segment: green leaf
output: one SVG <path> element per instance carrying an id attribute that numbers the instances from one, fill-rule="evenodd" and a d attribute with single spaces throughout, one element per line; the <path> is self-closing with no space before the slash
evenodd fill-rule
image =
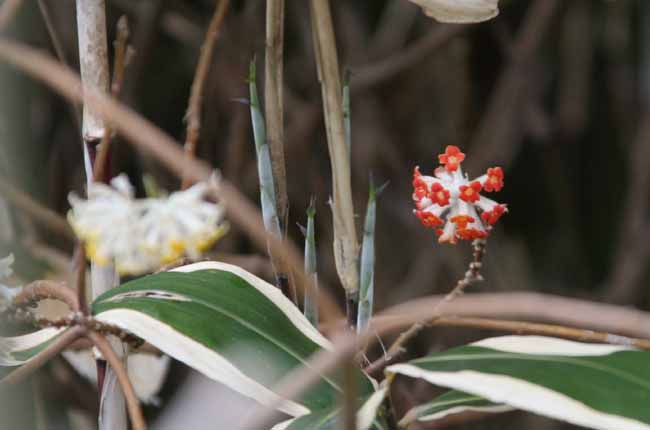
<path id="1" fill-rule="evenodd" d="M 458 391 L 450 391 L 435 398 L 429 402 L 415 407 L 408 411 L 399 423 L 399 427 L 406 427 L 414 421 L 431 421 L 440 419 L 450 415 L 456 414 L 468 411 L 493 412 L 506 412 L 514 409 L 510 406 L 491 402 L 479 396 L 465 393 Z"/>
<path id="2" fill-rule="evenodd" d="M 35 332 L 23 335 L 10 337 L 0 337 L 0 366 L 5 367 L 18 366 L 24 364 L 45 348 L 64 332 L 66 328 L 46 328 Z"/>
<path id="3" fill-rule="evenodd" d="M 91 309 L 97 320 L 120 327 L 142 338 L 169 355 L 235 390 L 268 406 L 279 399 L 272 389 L 289 372 L 306 364 L 311 355 L 332 345 L 309 322 L 295 306 L 275 287 L 236 266 L 215 262 L 202 262 L 134 280 L 97 298 Z M 298 399 L 284 401 L 279 409 L 293 416 L 303 415 L 311 411 L 332 407 L 336 402 L 341 390 L 339 374 L 322 375 L 320 382 Z M 369 395 L 374 391 L 370 379 L 359 370 L 358 375 L 361 395 Z"/>
<path id="4" fill-rule="evenodd" d="M 337 405 L 331 407 L 314 411 L 310 414 L 295 418 L 276 425 L 272 430 L 326 430 L 340 428 L 339 419 L 340 407 Z M 369 396 L 366 395 L 359 399 L 359 404 L 362 405 L 357 413 L 357 430 L 386 430 L 388 427 L 384 419 L 378 411 L 388 392 L 388 384 L 384 382 L 379 389 Z"/>
<path id="5" fill-rule="evenodd" d="M 424 379 L 432 383 L 482 397 L 487 400 L 565 421 L 588 428 L 604 429 L 649 430 L 650 424 L 650 352 L 609 345 L 586 344 L 559 339 L 537 336 L 504 336 L 484 340 L 406 363 L 390 366 L 386 371 Z"/>

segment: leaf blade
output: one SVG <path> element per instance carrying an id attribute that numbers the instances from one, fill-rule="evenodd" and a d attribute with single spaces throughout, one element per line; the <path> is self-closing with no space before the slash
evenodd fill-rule
<path id="1" fill-rule="evenodd" d="M 646 364 L 650 358 L 650 353 L 605 345 L 592 345 L 538 336 L 507 336 L 496 342 L 485 342 L 461 347 L 403 364 L 391 366 L 386 371 L 422 378 L 432 383 L 483 397 L 488 400 L 591 428 L 602 429 L 617 428 L 650 430 L 650 412 L 647 407 L 650 397 L 650 370 Z M 537 353 L 532 353 L 530 347 L 532 337 Z M 505 350 L 499 345 L 509 344 L 511 349 Z M 546 343 L 549 353 L 541 354 Z M 518 341 L 523 347 L 516 353 Z M 564 356 L 560 354 L 562 350 L 571 354 Z M 582 347 L 585 355 L 578 355 Z"/>

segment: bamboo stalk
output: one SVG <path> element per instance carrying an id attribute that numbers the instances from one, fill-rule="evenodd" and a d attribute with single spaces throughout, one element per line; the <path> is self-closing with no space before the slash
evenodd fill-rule
<path id="1" fill-rule="evenodd" d="M 329 0 L 311 0 L 311 17 L 313 37 L 319 78 L 322 92 L 324 116 L 332 174 L 332 197 L 331 206 L 333 214 L 334 236 L 334 254 L 337 271 L 342 284 L 345 289 L 349 320 L 355 321 L 359 287 L 358 256 L 359 247 L 354 218 L 354 212 L 352 196 L 349 151 L 346 143 L 341 84 L 337 51 Z"/>
<path id="2" fill-rule="evenodd" d="M 85 100 L 89 92 L 97 91 L 106 95 L 109 90 L 109 76 L 105 0 L 76 0 L 77 24 L 81 80 L 83 85 L 84 99 L 82 121 L 82 133 L 85 168 L 88 187 L 92 184 L 95 177 L 93 170 L 97 144 L 107 138 L 109 130 L 102 115 Z M 127 430 L 127 420 L 123 393 L 112 384 L 104 385 L 100 382 L 98 386 L 100 393 L 100 413 L 98 420 L 100 430 Z M 91 263 L 91 286 L 93 299 L 119 283 L 115 269 L 112 265 L 101 267 Z M 98 362 L 98 382 L 113 378 L 108 367 L 104 373 L 104 366 Z"/>

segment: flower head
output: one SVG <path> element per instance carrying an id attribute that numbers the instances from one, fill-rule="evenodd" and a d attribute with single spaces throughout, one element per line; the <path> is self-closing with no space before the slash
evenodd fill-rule
<path id="1" fill-rule="evenodd" d="M 10 253 L 7 257 L 0 259 L 0 311 L 4 310 L 9 306 L 10 306 L 15 296 L 21 291 L 21 287 L 10 287 L 4 284 L 5 280 L 13 274 L 13 271 L 11 267 L 14 261 L 14 256 Z"/>
<path id="2" fill-rule="evenodd" d="M 440 243 L 455 243 L 459 240 L 473 240 L 487 237 L 491 228 L 507 210 L 507 206 L 496 202 L 480 194 L 483 191 L 492 192 L 501 190 L 503 186 L 503 170 L 499 167 L 489 168 L 485 174 L 471 181 L 464 175 L 460 166 L 465 157 L 458 147 L 448 145 L 444 153 L 439 155 L 438 159 L 444 166 L 436 169 L 433 176 L 422 175 L 416 166 L 413 181 L 414 189 L 413 198 L 416 208 L 414 212 L 424 226 L 436 229 Z"/>
<path id="3" fill-rule="evenodd" d="M 202 182 L 186 190 L 173 193 L 168 197 L 160 198 L 134 199 L 133 189 L 124 174 L 111 180 L 111 186 L 99 183 L 92 184 L 89 188 L 87 201 L 71 194 L 70 198 L 71 208 L 68 219 L 75 232 L 85 243 L 87 255 L 94 262 L 100 265 L 114 264 L 120 274 L 139 274 L 154 270 L 185 255 L 195 260 L 225 233 L 226 225 L 222 222 L 224 211 L 221 205 L 204 201 L 208 186 Z"/>

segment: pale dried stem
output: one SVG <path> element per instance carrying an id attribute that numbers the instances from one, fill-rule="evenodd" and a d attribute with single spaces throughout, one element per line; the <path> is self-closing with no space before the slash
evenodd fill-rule
<path id="1" fill-rule="evenodd" d="M 345 138 L 344 120 L 342 106 L 342 91 L 337 51 L 329 0 L 311 0 L 311 21 L 318 71 L 318 76 L 321 83 L 324 116 L 332 174 L 332 199 L 331 203 L 334 225 L 334 253 L 337 271 L 342 284 L 348 296 L 354 298 L 358 293 L 359 276 L 358 271 L 359 248 L 355 225 L 352 195 L 349 153 Z"/>
<path id="2" fill-rule="evenodd" d="M 86 329 L 80 326 L 76 326 L 69 329 L 62 334 L 51 344 L 36 355 L 26 363 L 15 370 L 0 381 L 0 387 L 7 385 L 13 385 L 19 383 L 39 369 L 51 359 L 57 355 L 77 339 L 85 333 Z"/>
<path id="3" fill-rule="evenodd" d="M 208 28 L 201 51 L 192 86 L 188 107 L 186 114 L 187 122 L 186 139 L 184 147 L 186 157 L 192 160 L 195 156 L 200 133 L 201 121 L 201 107 L 203 94 L 203 90 L 209 71 L 215 44 L 224 21 L 229 5 L 229 0 L 221 0 L 216 8 Z M 186 173 L 182 180 L 182 188 L 185 189 L 190 186 L 192 182 L 190 177 Z"/>
<path id="4" fill-rule="evenodd" d="M 265 95 L 264 99 L 267 139 L 269 144 L 272 168 L 275 185 L 278 218 L 281 224 L 281 228 L 286 235 L 288 212 L 288 204 L 284 147 L 284 133 L 283 72 L 284 32 L 285 0 L 267 0 L 266 5 L 266 39 L 265 62 Z"/>
<path id="5" fill-rule="evenodd" d="M 132 425 L 134 430 L 142 430 L 146 429 L 146 425 L 142 411 L 136 394 L 128 376 L 128 373 L 124 365 L 104 336 L 98 333 L 90 331 L 86 335 L 100 352 L 116 375 L 124 396 Z"/>
<path id="6" fill-rule="evenodd" d="M 116 101 L 93 89 L 87 89 L 85 96 L 85 103 L 91 105 L 107 119 L 130 142 L 157 159 L 180 177 L 186 172 L 194 182 L 209 180 L 213 170 L 205 163 L 196 159 L 188 160 L 184 159 L 182 151 L 173 139 L 135 112 Z M 302 259 L 294 244 L 288 241 L 284 242 L 277 240 L 267 233 L 264 228 L 258 208 L 229 182 L 222 179 L 217 189 L 211 188 L 212 196 L 222 201 L 231 221 L 250 237 L 259 250 L 267 250 L 267 241 L 281 258 L 286 259 L 297 279 L 296 285 L 302 292 L 310 279 L 304 272 Z M 76 75 L 68 69 L 35 50 L 22 44 L 0 38 L 0 57 L 46 84 L 69 99 L 78 102 L 84 100 L 81 83 Z M 336 319 L 341 313 L 336 303 L 328 293 L 322 289 L 319 302 L 324 321 Z"/>
<path id="7" fill-rule="evenodd" d="M 95 90 L 105 93 L 109 90 L 109 76 L 107 38 L 106 33 L 105 0 L 76 0 L 80 66 L 81 76 L 85 88 Z M 82 135 L 85 142 L 89 145 L 98 143 L 104 134 L 104 120 L 100 113 L 84 102 L 83 111 Z M 88 180 L 92 179 L 92 173 L 87 171 Z"/>

